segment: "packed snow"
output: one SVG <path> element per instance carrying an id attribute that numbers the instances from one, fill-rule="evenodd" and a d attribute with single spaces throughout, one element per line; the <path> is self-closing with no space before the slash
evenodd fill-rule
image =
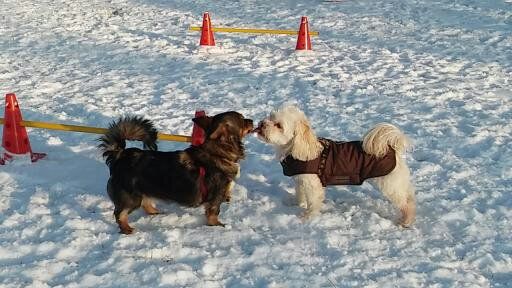
<path id="1" fill-rule="evenodd" d="M 136 233 L 128 236 L 119 234 L 105 187 L 109 172 L 96 146 L 99 135 L 28 128 L 32 150 L 49 154 L 46 158 L 34 163 L 22 156 L 0 167 L 0 287 L 511 287 L 512 276 L 512 1 L 436 0 L 253 1 L 75 0 L 3 0 L 0 6 L 0 94 L 16 93 L 25 120 L 103 127 L 123 115 L 138 115 L 151 119 L 162 133 L 190 135 L 194 110 L 204 110 L 210 115 L 233 109 L 257 121 L 284 103 L 295 103 L 305 111 L 318 135 L 340 140 L 356 140 L 382 120 L 398 125 L 414 142 L 414 148 L 406 155 L 417 190 L 417 221 L 410 230 L 396 226 L 397 211 L 372 185 L 328 187 L 322 214 L 306 222 L 299 217 L 301 209 L 293 204 L 293 182 L 283 174 L 271 148 L 252 135 L 245 140 L 247 155 L 241 166 L 242 173 L 234 188 L 232 202 L 223 204 L 220 219 L 227 227 L 206 227 L 203 209 L 158 203 L 164 214 L 149 217 L 139 210 L 129 216 Z M 310 30 L 321 33 L 312 39 L 313 52 L 296 53 L 296 36 L 215 33 L 216 48 L 199 49 L 199 32 L 189 31 L 189 26 L 200 26 L 204 12 L 209 10 L 213 26 L 225 27 L 298 30 L 301 15 L 309 18 Z M 160 150 L 184 149 L 188 143 L 161 142 Z"/>

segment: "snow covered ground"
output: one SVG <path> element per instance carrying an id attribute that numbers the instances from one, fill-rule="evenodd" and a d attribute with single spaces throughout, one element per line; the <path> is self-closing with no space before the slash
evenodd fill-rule
<path id="1" fill-rule="evenodd" d="M 138 210 L 129 217 L 137 232 L 131 236 L 120 235 L 112 215 L 113 207 L 105 192 L 108 170 L 96 147 L 98 135 L 29 129 L 33 151 L 49 153 L 47 158 L 33 164 L 24 158 L 0 167 L 0 287 L 510 287 L 512 280 L 512 2 L 500 0 L 412 0 L 362 1 L 348 0 L 332 3 L 317 1 L 285 1 L 43 0 L 3 0 L 0 6 L 0 94 L 16 92 L 25 119 L 102 127 L 123 114 L 142 115 L 153 120 L 163 133 L 190 135 L 194 111 L 201 108 L 211 114 L 234 109 L 257 121 L 284 102 L 295 102 L 307 113 L 318 135 L 343 140 L 358 139 L 377 122 L 386 121 L 399 125 L 414 141 L 416 147 L 407 156 L 417 188 L 418 217 L 414 228 L 405 230 L 395 226 L 396 212 L 382 196 L 368 184 L 357 187 L 329 187 L 321 216 L 304 223 L 297 217 L 301 210 L 291 204 L 293 183 L 283 175 L 270 147 L 249 136 L 246 141 L 248 155 L 242 163 L 242 175 L 235 187 L 231 204 L 222 205 L 221 219 L 228 227 L 206 227 L 202 208 L 187 208 L 161 203 L 162 215 L 148 217 Z M 188 31 L 189 26 L 201 26 L 202 13 L 210 10 L 213 26 L 278 29 L 297 29 L 302 15 L 308 15 L 311 29 L 321 34 L 313 39 L 313 53 L 294 53 L 296 37 L 216 33 L 217 50 L 209 51 L 198 49 L 199 33 Z M 160 142 L 161 150 L 183 149 L 187 145 L 183 143 Z"/>

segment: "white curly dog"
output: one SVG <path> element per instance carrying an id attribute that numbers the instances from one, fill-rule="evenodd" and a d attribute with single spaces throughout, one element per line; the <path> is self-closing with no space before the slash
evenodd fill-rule
<path id="1" fill-rule="evenodd" d="M 415 219 L 416 210 L 414 186 L 411 182 L 409 169 L 402 155 L 409 145 L 409 141 L 402 131 L 390 124 L 384 123 L 378 124 L 365 135 L 362 141 L 342 142 L 336 142 L 327 139 L 317 138 L 304 113 L 296 107 L 288 105 L 274 111 L 262 121 L 255 130 L 259 139 L 274 146 L 278 159 L 282 164 L 285 175 L 292 176 L 295 182 L 296 195 L 298 204 L 306 209 L 304 216 L 309 217 L 319 213 L 325 196 L 324 185 L 351 184 L 360 185 L 365 179 L 369 179 L 401 212 L 400 225 L 404 227 L 410 227 Z M 341 175 L 329 176 L 334 168 L 344 170 Z M 334 147 L 334 151 L 327 151 L 327 147 Z"/>

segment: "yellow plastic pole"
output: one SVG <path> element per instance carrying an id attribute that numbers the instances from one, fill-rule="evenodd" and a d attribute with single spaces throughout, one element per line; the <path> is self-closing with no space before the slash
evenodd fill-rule
<path id="1" fill-rule="evenodd" d="M 40 128 L 54 130 L 69 131 L 89 133 L 99 134 L 103 134 L 108 130 L 105 128 L 91 127 L 85 126 L 71 125 L 54 123 L 34 121 L 26 121 L 22 120 L 19 125 L 26 127 Z M 166 141 L 185 142 L 191 142 L 191 136 L 175 135 L 158 133 L 158 139 Z M 4 119 L 0 117 L 0 124 L 4 124 Z"/>
<path id="2" fill-rule="evenodd" d="M 213 32 L 219 32 L 238 33 L 242 33 L 265 34 L 276 34 L 297 35 L 299 31 L 293 30 L 286 30 L 264 29 L 256 29 L 236 28 L 216 27 L 212 27 Z M 191 26 L 190 29 L 192 31 L 201 31 L 202 27 L 196 26 Z M 310 31 L 309 34 L 311 36 L 318 36 L 320 32 Z"/>

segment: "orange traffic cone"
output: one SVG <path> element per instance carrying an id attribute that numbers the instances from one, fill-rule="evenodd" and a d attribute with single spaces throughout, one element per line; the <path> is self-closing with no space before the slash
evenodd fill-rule
<path id="1" fill-rule="evenodd" d="M 193 127 L 192 136 L 192 140 L 191 142 L 192 146 L 198 146 L 204 143 L 205 137 L 205 131 L 200 127 L 196 124 L 194 124 Z M 196 110 L 195 115 L 196 118 L 206 116 L 205 112 L 203 111 L 197 111 Z"/>
<path id="2" fill-rule="evenodd" d="M 309 32 L 308 18 L 306 16 L 302 16 L 297 40 L 296 50 L 312 50 Z"/>
<path id="3" fill-rule="evenodd" d="M 213 31 L 211 26 L 211 22 L 210 17 L 208 12 L 205 12 L 203 16 L 203 20 L 201 36 L 200 43 L 201 46 L 215 46 L 215 43 Z"/>
<path id="4" fill-rule="evenodd" d="M 14 93 L 11 93 L 6 95 L 4 122 L 2 145 L 6 152 L 0 158 L 0 164 L 5 164 L 5 162 L 13 158 L 10 154 L 24 155 L 30 153 L 31 161 L 34 162 L 46 156 L 44 153 L 33 153 L 31 149 L 29 139 L 25 127 L 21 126 L 22 117 L 16 97 Z"/>

